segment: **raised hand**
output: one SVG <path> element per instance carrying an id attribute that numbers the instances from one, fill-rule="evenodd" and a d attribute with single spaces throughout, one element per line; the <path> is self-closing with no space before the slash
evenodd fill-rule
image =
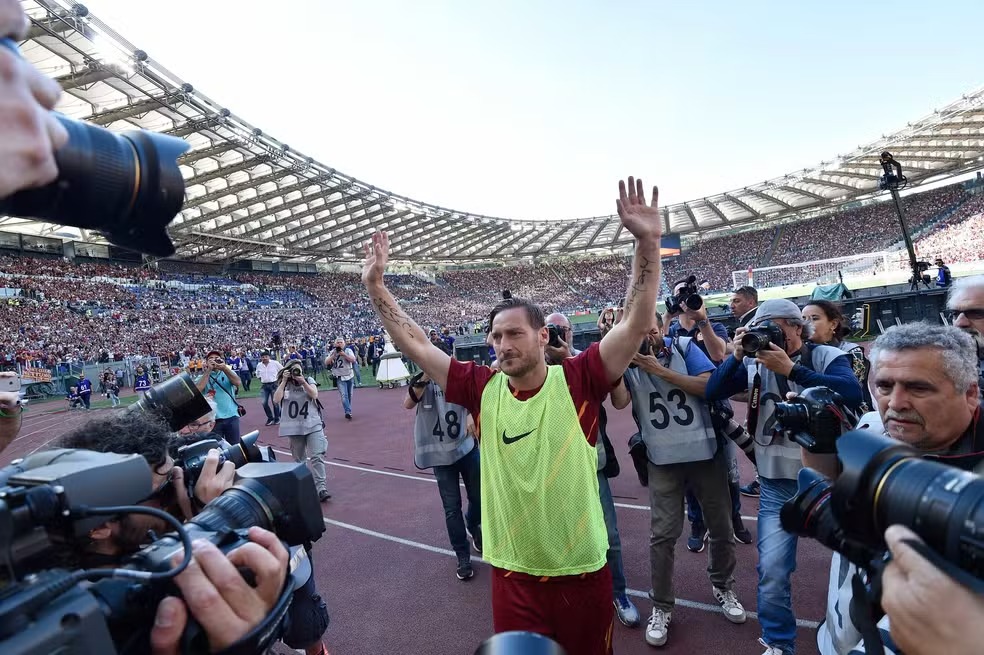
<path id="1" fill-rule="evenodd" d="M 627 183 L 620 180 L 619 185 L 619 198 L 617 202 L 617 209 L 622 225 L 639 241 L 658 241 L 662 233 L 662 228 L 658 206 L 658 188 L 654 186 L 651 204 L 647 205 L 644 195 L 642 180 L 636 180 L 630 176 Z"/>
<path id="2" fill-rule="evenodd" d="M 384 232 L 378 232 L 373 235 L 370 243 L 365 245 L 365 252 L 366 258 L 363 266 L 362 279 L 364 285 L 368 286 L 382 283 L 389 252 L 389 244 L 388 235 Z"/>

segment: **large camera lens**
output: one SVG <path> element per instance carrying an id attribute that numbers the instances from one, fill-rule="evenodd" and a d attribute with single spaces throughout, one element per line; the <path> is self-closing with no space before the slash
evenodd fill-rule
<path id="1" fill-rule="evenodd" d="M 142 397 L 130 407 L 129 411 L 150 411 L 156 413 L 168 422 L 170 429 L 176 432 L 193 421 L 207 414 L 211 411 L 207 401 L 197 387 L 189 374 L 184 372 L 179 375 L 152 387 L 143 393 Z"/>
<path id="2" fill-rule="evenodd" d="M 776 419 L 784 430 L 793 431 L 805 430 L 809 428 L 810 419 L 808 406 L 802 403 L 796 402 L 781 402 L 775 404 L 774 413 Z"/>
<path id="3" fill-rule="evenodd" d="M 181 208 L 184 198 L 184 181 L 176 159 L 190 147 L 183 139 L 152 132 L 136 131 L 117 134 L 103 128 L 56 115 L 69 134 L 69 141 L 55 153 L 59 175 L 57 180 L 41 188 L 20 191 L 5 199 L 0 199 L 0 213 L 48 220 L 60 224 L 99 231 L 113 244 L 160 257 L 171 256 L 175 250 L 165 229 Z"/>
<path id="4" fill-rule="evenodd" d="M 835 512 L 847 531 L 868 544 L 882 544 L 884 530 L 891 524 L 902 524 L 916 532 L 930 547 L 967 572 L 984 579 L 984 542 L 979 535 L 984 522 L 984 478 L 939 462 L 923 459 L 917 450 L 883 436 L 855 430 L 841 437 L 836 448 L 844 469 L 835 487 L 832 497 Z"/>
<path id="5" fill-rule="evenodd" d="M 767 349 L 771 342 L 768 335 L 761 332 L 750 331 L 744 334 L 740 341 L 742 349 L 745 353 L 753 355 L 762 349 Z"/>

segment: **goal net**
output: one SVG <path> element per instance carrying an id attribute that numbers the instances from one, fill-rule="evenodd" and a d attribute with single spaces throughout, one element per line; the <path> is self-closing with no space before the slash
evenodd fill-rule
<path id="1" fill-rule="evenodd" d="M 852 286 L 850 281 L 862 278 L 868 279 L 879 276 L 908 270 L 909 264 L 906 251 L 883 251 L 800 263 L 758 268 L 731 272 L 734 288 L 747 285 L 760 289 L 810 283 L 822 285 L 837 283 L 841 275 L 848 288 Z"/>

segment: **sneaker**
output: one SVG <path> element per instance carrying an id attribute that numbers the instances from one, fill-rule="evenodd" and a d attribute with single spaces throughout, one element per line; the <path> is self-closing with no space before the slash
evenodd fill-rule
<path id="1" fill-rule="evenodd" d="M 757 478 L 747 485 L 740 487 L 740 493 L 745 496 L 758 498 L 760 495 L 760 484 Z"/>
<path id="2" fill-rule="evenodd" d="M 747 618 L 746 612 L 733 590 L 723 590 L 713 586 L 713 594 L 715 598 L 722 607 L 725 616 L 730 622 L 740 624 L 745 622 Z"/>
<path id="3" fill-rule="evenodd" d="M 346 413 L 345 416 L 346 419 L 351 420 L 352 420 L 352 414 L 350 413 Z"/>
<path id="4" fill-rule="evenodd" d="M 279 425 L 281 421 L 280 421 L 279 417 L 278 419 L 275 419 L 273 423 L 275 425 Z"/>
<path id="5" fill-rule="evenodd" d="M 319 493 L 319 500 L 322 502 L 326 501 L 332 498 L 331 494 L 326 490 L 321 490 Z"/>
<path id="6" fill-rule="evenodd" d="M 459 558 L 456 573 L 457 578 L 462 581 L 470 580 L 474 575 L 474 570 L 469 559 Z"/>
<path id="7" fill-rule="evenodd" d="M 751 544 L 753 541 L 753 537 L 751 533 L 743 524 L 741 516 L 733 517 L 734 534 L 736 541 L 737 541 L 743 544 Z"/>
<path id="8" fill-rule="evenodd" d="M 625 594 L 620 594 L 615 597 L 613 602 L 618 618 L 622 624 L 628 627 L 633 628 L 639 625 L 640 621 L 640 614 L 635 606 Z"/>
<path id="9" fill-rule="evenodd" d="M 645 639 L 648 644 L 654 646 L 661 646 L 666 643 L 668 634 L 668 627 L 671 620 L 671 612 L 667 612 L 654 607 L 646 629 Z"/>
<path id="10" fill-rule="evenodd" d="M 266 426 L 270 426 L 274 424 L 274 419 L 268 419 L 265 424 Z"/>
<path id="11" fill-rule="evenodd" d="M 705 547 L 705 542 L 708 535 L 707 531 L 703 523 L 693 523 L 690 537 L 688 538 L 687 545 L 688 550 L 695 553 L 699 553 L 703 551 Z"/>
<path id="12" fill-rule="evenodd" d="M 481 528 L 479 527 L 474 533 L 470 533 L 473 548 L 480 556 L 482 553 L 482 537 Z"/>
<path id="13" fill-rule="evenodd" d="M 759 644 L 766 648 L 762 655 L 785 655 L 784 651 L 780 647 L 768 645 L 762 638 L 758 639 Z"/>

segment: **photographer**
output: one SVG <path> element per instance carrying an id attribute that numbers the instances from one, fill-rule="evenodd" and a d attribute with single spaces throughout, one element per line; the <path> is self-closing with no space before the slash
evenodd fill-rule
<path id="1" fill-rule="evenodd" d="M 598 458 L 597 475 L 600 497 L 608 538 L 606 557 L 612 576 L 613 602 L 618 620 L 627 627 L 636 627 L 640 621 L 639 611 L 626 593 L 626 583 L 617 515 L 609 479 L 618 475 L 619 467 L 614 450 L 607 433 L 607 413 L 603 404 L 599 409 L 598 427 L 599 435 L 596 444 Z M 553 325 L 557 332 L 556 342 L 552 338 L 544 348 L 549 365 L 560 365 L 565 359 L 576 356 L 581 353 L 573 347 L 573 331 L 568 318 L 560 313 L 553 313 L 546 318 L 548 325 Z M 617 382 L 610 395 L 614 408 L 621 409 L 628 405 L 630 398 L 623 378 Z"/>
<path id="2" fill-rule="evenodd" d="M 6 197 L 19 190 L 42 186 L 56 179 L 58 173 L 53 152 L 68 140 L 67 132 L 51 112 L 58 100 L 61 90 L 57 82 L 44 76 L 26 61 L 7 49 L 0 46 L 0 198 Z M 10 37 L 18 42 L 26 37 L 30 24 L 18 0 L 0 0 L 0 37 Z"/>
<path id="3" fill-rule="evenodd" d="M 468 539 L 470 533 L 476 552 L 482 553 L 480 470 L 480 454 L 477 445 L 477 429 L 471 416 L 462 406 L 447 402 L 444 392 L 423 371 L 414 377 L 408 387 L 408 395 L 403 404 L 404 409 L 416 409 L 414 428 L 414 465 L 421 469 L 431 468 L 435 477 L 445 515 L 446 527 L 451 545 L 457 557 L 456 578 L 466 582 L 474 576 Z M 464 486 L 468 500 L 468 512 L 463 516 L 459 478 Z"/>
<path id="4" fill-rule="evenodd" d="M 839 349 L 849 356 L 852 368 L 861 386 L 864 400 L 861 410 L 866 412 L 874 406 L 868 388 L 868 379 L 870 364 L 861 345 L 845 341 L 844 337 L 851 332 L 847 319 L 835 303 L 825 300 L 813 300 L 802 309 L 803 319 L 813 324 L 813 334 L 810 338 L 811 343 L 828 345 Z"/>
<path id="5" fill-rule="evenodd" d="M 849 406 L 858 407 L 862 398 L 861 389 L 845 354 L 834 347 L 805 343 L 812 334 L 812 324 L 803 320 L 800 309 L 789 300 L 775 299 L 762 302 L 748 328 L 737 329 L 733 353 L 711 375 L 706 388 L 706 399 L 711 400 L 724 399 L 741 392 L 749 391 L 748 432 L 755 440 L 755 452 L 761 486 L 758 519 L 758 613 L 767 655 L 787 655 L 794 650 L 796 624 L 791 605 L 791 575 L 795 567 L 796 536 L 783 530 L 779 518 L 780 509 L 797 491 L 796 477 L 803 465 L 799 446 L 779 431 L 774 413 L 775 403 L 783 401 L 789 392 L 815 386 L 825 386 L 840 394 Z M 754 357 L 745 355 L 745 345 L 755 350 Z"/>
<path id="6" fill-rule="evenodd" d="M 984 384 L 984 275 L 978 275 L 959 279 L 953 283 L 948 294 L 947 307 L 951 324 L 969 334 L 975 342 L 979 364 L 979 384 Z"/>
<path id="7" fill-rule="evenodd" d="M 240 407 L 236 399 L 237 392 L 241 385 L 241 381 L 237 374 L 226 364 L 220 351 L 212 350 L 207 354 L 203 369 L 203 374 L 196 382 L 198 389 L 204 393 L 212 395 L 216 405 L 216 418 L 214 431 L 220 434 L 231 444 L 237 444 L 240 440 Z"/>
<path id="8" fill-rule="evenodd" d="M 683 520 L 680 509 L 686 487 L 692 489 L 703 510 L 710 542 L 708 570 L 714 597 L 721 606 L 726 619 L 734 623 L 745 623 L 747 615 L 735 592 L 736 553 L 732 522 L 727 455 L 715 432 L 708 408 L 702 398 L 713 364 L 690 337 L 664 338 L 662 318 L 655 313 L 650 332 L 641 352 L 634 355 L 633 364 L 625 373 L 625 382 L 631 395 L 632 411 L 646 447 L 649 496 L 651 508 L 651 537 L 650 556 L 653 609 L 645 635 L 646 642 L 654 647 L 666 644 L 675 598 L 673 587 L 674 547 L 682 532 Z M 616 409 L 625 405 L 616 403 Z"/>
<path id="9" fill-rule="evenodd" d="M 678 282 L 674 286 L 673 297 L 666 303 L 668 311 L 665 321 L 669 323 L 666 333 L 669 338 L 688 337 L 693 341 L 715 366 L 720 364 L 733 349 L 728 337 L 728 331 L 721 323 L 708 321 L 706 307 L 700 298 L 692 277 Z M 728 465 L 729 489 L 734 537 L 743 544 L 752 543 L 752 533 L 744 526 L 741 516 L 741 496 L 737 452 L 734 442 L 722 436 L 721 440 Z M 688 550 L 698 553 L 704 550 L 707 531 L 700 504 L 688 486 L 685 494 L 688 518 L 691 524 L 691 534 L 687 543 Z M 701 306 L 696 310 L 689 307 L 686 301 L 691 295 L 701 300 Z M 728 400 L 719 401 L 727 412 L 733 413 Z"/>
<path id="10" fill-rule="evenodd" d="M 597 485 L 597 409 L 621 377 L 648 331 L 658 298 L 661 222 L 655 187 L 651 206 L 646 203 L 641 181 L 620 182 L 617 208 L 621 224 L 636 240 L 631 281 L 627 293 L 624 318 L 597 344 L 556 366 L 547 366 L 544 350 L 550 336 L 540 307 L 519 298 L 505 299 L 489 312 L 489 338 L 496 352 L 500 370 L 454 360 L 428 341 L 426 333 L 404 312 L 385 285 L 384 274 L 389 253 L 389 237 L 377 232 L 367 246 L 362 278 L 374 307 L 398 349 L 418 364 L 448 394 L 446 398 L 479 417 L 484 437 L 481 448 L 483 556 L 492 567 L 492 609 L 495 632 L 525 630 L 552 636 L 569 655 L 601 655 L 611 653 L 612 609 L 611 602 L 612 580 L 606 558 L 607 536 Z"/>
<path id="11" fill-rule="evenodd" d="M 952 327 L 912 323 L 892 327 L 876 339 L 871 350 L 871 386 L 886 435 L 924 452 L 927 459 L 943 458 L 944 463 L 967 470 L 979 469 L 984 455 L 984 426 L 980 421 L 980 406 L 975 343 L 966 334 Z M 864 650 L 860 630 L 854 623 L 849 610 L 853 602 L 852 577 L 857 569 L 839 554 L 834 552 L 831 567 L 826 620 L 818 632 L 818 646 L 824 655 Z M 920 606 L 922 629 L 912 625 L 912 615 L 904 614 L 907 618 L 903 632 L 912 644 L 912 634 L 932 635 L 932 626 L 953 609 L 949 604 Z M 905 584 L 897 567 L 891 576 L 886 570 L 886 585 L 882 597 L 886 612 L 898 607 L 903 614 L 914 599 L 888 593 L 890 584 Z M 815 455 L 804 451 L 804 464 L 832 478 L 839 474 L 835 456 Z M 893 652 L 891 642 L 895 636 L 884 617 L 879 623 L 888 652 Z M 923 644 L 935 652 L 957 652 L 940 640 Z"/>
<path id="12" fill-rule="evenodd" d="M 310 466 L 319 495 L 319 499 L 323 502 L 331 498 L 326 486 L 325 456 L 327 448 L 327 444 L 317 387 L 313 378 L 304 379 L 302 363 L 297 359 L 292 359 L 280 373 L 280 379 L 272 401 L 281 408 L 281 421 L 279 425 L 279 436 L 289 438 L 291 451 L 295 462 L 301 463 L 307 460 Z M 283 410 L 286 405 L 286 417 Z"/>
<path id="13" fill-rule="evenodd" d="M 352 420 L 352 399 L 354 384 L 354 366 L 357 360 L 353 351 L 347 347 L 343 338 L 336 338 L 334 348 L 326 358 L 325 363 L 326 367 L 330 369 L 332 374 L 336 379 L 337 386 L 340 393 L 345 419 Z"/>

